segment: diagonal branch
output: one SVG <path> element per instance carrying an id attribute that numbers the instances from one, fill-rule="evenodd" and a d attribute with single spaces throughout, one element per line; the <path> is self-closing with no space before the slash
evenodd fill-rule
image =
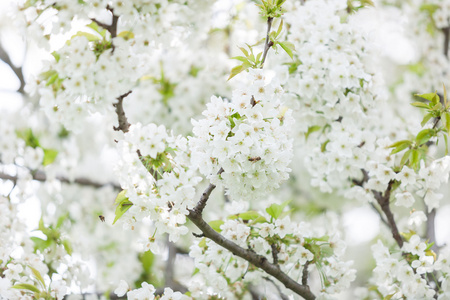
<path id="1" fill-rule="evenodd" d="M 123 108 L 123 102 L 124 98 L 128 96 L 132 91 L 131 90 L 126 93 L 122 95 L 117 98 L 118 102 L 113 104 L 114 108 L 115 106 L 115 111 L 118 117 L 118 121 L 119 125 L 118 127 L 115 126 L 112 128 L 116 131 L 121 131 L 124 133 L 128 132 L 129 128 L 131 125 L 128 121 Z"/>
<path id="2" fill-rule="evenodd" d="M 196 213 L 201 215 L 205 207 L 210 195 L 212 192 L 216 187 L 214 184 L 210 184 L 207 188 L 203 193 L 201 197 L 199 202 L 197 204 L 193 209 Z M 217 174 L 218 175 L 222 174 L 225 171 L 221 167 Z"/>
<path id="3" fill-rule="evenodd" d="M 281 270 L 278 266 L 271 263 L 265 257 L 255 253 L 255 252 L 241 247 L 223 236 L 206 223 L 201 214 L 198 213 L 194 210 L 189 210 L 188 218 L 203 232 L 204 236 L 210 239 L 231 252 L 235 255 L 244 259 L 264 271 L 268 274 L 271 275 L 279 281 L 286 287 L 307 300 L 315 299 L 315 295 L 310 290 L 309 286 L 300 284 L 283 272 Z"/>
<path id="4" fill-rule="evenodd" d="M 23 73 L 22 67 L 16 67 L 12 62 L 10 57 L 6 51 L 3 47 L 1 43 L 0 44 L 0 59 L 10 67 L 20 81 L 20 86 L 18 90 L 17 91 L 22 94 L 24 93 L 24 89 L 26 84 Z"/>
<path id="5" fill-rule="evenodd" d="M 384 223 L 388 225 L 391 230 L 394 239 L 400 248 L 403 246 L 403 240 L 400 235 L 392 212 L 390 208 L 390 198 L 392 187 L 395 181 L 391 180 L 388 184 L 388 186 L 385 191 L 384 194 L 376 190 L 372 190 L 372 193 L 380 206 L 383 212 L 386 217 L 386 221 L 380 214 L 381 219 Z M 361 169 L 363 175 L 363 179 L 359 180 L 351 180 L 354 184 L 362 187 L 369 179 L 368 173 L 365 169 Z M 378 209 L 375 210 L 379 213 Z"/>
<path id="6" fill-rule="evenodd" d="M 108 185 L 112 186 L 115 190 L 120 190 L 120 186 L 114 183 L 101 183 L 93 181 L 87 178 L 82 177 L 71 180 L 66 177 L 62 176 L 56 176 L 56 179 L 61 182 L 69 184 L 74 183 L 79 185 L 92 187 L 96 188 L 100 188 Z M 43 182 L 47 181 L 47 175 L 42 171 L 35 171 L 37 172 L 32 172 L 33 180 Z M 17 175 L 15 176 L 9 175 L 0 171 L 0 179 L 13 181 L 15 183 L 20 179 Z"/>

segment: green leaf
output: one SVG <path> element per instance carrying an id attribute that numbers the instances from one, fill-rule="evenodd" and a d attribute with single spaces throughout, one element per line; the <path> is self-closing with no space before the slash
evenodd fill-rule
<path id="1" fill-rule="evenodd" d="M 40 143 L 38 139 L 34 134 L 32 130 L 30 128 L 23 131 L 18 131 L 16 132 L 17 136 L 25 141 L 26 146 L 28 146 L 34 148 L 40 147 Z"/>
<path id="2" fill-rule="evenodd" d="M 206 247 L 207 243 L 206 245 L 206 238 L 201 238 L 203 239 L 199 242 L 198 246 L 202 248 Z"/>
<path id="3" fill-rule="evenodd" d="M 272 217 L 275 219 L 279 219 L 278 218 L 281 214 L 282 213 L 284 208 L 292 201 L 290 200 L 288 200 L 280 204 L 273 203 L 270 207 L 266 208 L 266 212 Z"/>
<path id="4" fill-rule="evenodd" d="M 407 151 L 406 151 L 403 156 L 400 162 L 400 166 L 406 165 L 404 164 L 408 161 L 411 151 L 413 150 L 411 149 Z"/>
<path id="5" fill-rule="evenodd" d="M 435 130 L 433 129 L 424 129 L 417 134 L 416 139 L 416 143 L 419 145 L 421 145 L 428 142 L 430 138 L 434 136 L 435 134 Z"/>
<path id="6" fill-rule="evenodd" d="M 283 24 L 283 20 L 282 18 L 280 24 L 276 33 L 276 37 L 278 37 L 280 34 L 282 30 Z"/>
<path id="7" fill-rule="evenodd" d="M 116 221 L 122 217 L 123 215 L 133 204 L 126 196 L 126 190 L 122 190 L 118 195 L 114 203 L 118 205 L 115 211 L 115 218 L 113 222 L 113 226 L 114 225 Z"/>
<path id="8" fill-rule="evenodd" d="M 407 140 L 401 140 L 399 141 L 398 141 L 388 146 L 387 148 L 395 148 L 404 144 L 408 144 L 411 145 L 412 143 L 411 141 Z"/>
<path id="9" fill-rule="evenodd" d="M 448 155 L 448 139 L 447 134 L 444 134 L 445 146 L 445 155 Z"/>
<path id="10" fill-rule="evenodd" d="M 295 46 L 292 43 L 288 42 L 278 42 L 278 43 L 289 56 L 293 59 L 293 50 L 295 50 Z"/>
<path id="11" fill-rule="evenodd" d="M 62 244 L 68 254 L 68 255 L 72 255 L 73 250 L 70 241 L 65 239 L 65 240 L 62 241 Z"/>
<path id="12" fill-rule="evenodd" d="M 243 52 L 246 57 L 250 56 L 249 55 L 248 51 L 243 47 L 239 47 L 239 49 Z"/>
<path id="13" fill-rule="evenodd" d="M 418 94 L 416 94 L 414 95 L 427 100 L 434 104 L 436 104 L 439 100 L 439 96 L 435 93 Z"/>
<path id="14" fill-rule="evenodd" d="M 133 32 L 129 31 L 123 31 L 121 32 L 116 36 L 120 37 L 124 38 L 123 39 L 127 41 L 134 38 L 135 37 Z"/>
<path id="15" fill-rule="evenodd" d="M 217 232 L 221 232 L 220 226 L 225 223 L 223 222 L 225 221 L 219 220 L 213 220 L 215 221 L 210 221 L 208 224 Z"/>
<path id="16" fill-rule="evenodd" d="M 321 256 L 324 257 L 329 257 L 333 255 L 334 253 L 333 247 L 332 249 L 329 244 L 324 244 L 320 246 L 321 250 Z"/>
<path id="17" fill-rule="evenodd" d="M 394 294 L 390 294 L 383 298 L 383 300 L 389 300 L 397 293 L 392 293 Z"/>
<path id="18" fill-rule="evenodd" d="M 96 32 L 100 34 L 103 37 L 105 37 L 105 35 L 107 31 L 107 30 L 99 26 L 96 22 L 93 22 L 86 26 L 92 29 Z"/>
<path id="19" fill-rule="evenodd" d="M 86 38 L 89 42 L 101 40 L 101 39 L 102 38 L 97 35 L 91 33 L 80 31 L 77 32 L 77 33 L 70 38 L 70 40 L 74 38 L 79 36 L 83 37 L 87 37 Z"/>
<path id="20" fill-rule="evenodd" d="M 443 83 L 444 97 L 444 102 L 445 108 L 448 108 L 447 95 L 446 88 L 444 84 Z"/>
<path id="21" fill-rule="evenodd" d="M 33 285 L 29 284 L 21 283 L 22 284 L 17 284 L 13 286 L 12 287 L 12 288 L 17 289 L 22 289 L 29 290 L 36 293 L 38 293 L 41 291 L 38 288 Z"/>
<path id="22" fill-rule="evenodd" d="M 420 9 L 420 11 L 426 12 L 430 14 L 430 15 L 435 14 L 433 13 L 441 7 L 437 4 L 425 3 L 426 4 L 422 4 L 419 9 Z"/>
<path id="23" fill-rule="evenodd" d="M 115 200 L 115 204 L 117 205 L 124 201 L 124 200 L 128 200 L 128 197 L 127 199 L 126 194 L 127 190 L 122 190 L 118 195 Z"/>
<path id="24" fill-rule="evenodd" d="M 399 141 L 402 143 L 395 143 L 395 144 L 399 144 L 391 151 L 391 155 L 402 151 L 407 148 L 411 146 L 412 142 L 408 140 Z"/>
<path id="25" fill-rule="evenodd" d="M 58 151 L 54 149 L 45 149 L 44 147 L 43 152 L 44 150 L 44 155 L 42 164 L 45 166 L 46 166 L 54 162 L 58 154 Z"/>
<path id="26" fill-rule="evenodd" d="M 248 68 L 249 67 L 245 68 L 244 65 L 239 65 L 235 67 L 231 70 L 231 73 L 228 79 L 227 78 L 227 82 L 229 80 L 240 73 Z"/>
<path id="27" fill-rule="evenodd" d="M 46 285 L 44 279 L 40 273 L 39 271 L 32 267 L 28 265 L 28 267 L 29 267 L 33 274 L 36 278 L 42 285 L 44 288 L 45 289 L 46 289 Z"/>
<path id="28" fill-rule="evenodd" d="M 447 130 L 447 134 L 450 134 L 450 114 L 449 112 L 445 112 L 444 114 L 445 122 L 445 129 Z"/>
<path id="29" fill-rule="evenodd" d="M 417 171 L 419 167 L 420 158 L 420 154 L 418 150 L 416 149 L 412 149 L 410 156 L 410 164 L 411 168 L 412 168 Z"/>
<path id="30" fill-rule="evenodd" d="M 317 131 L 321 129 L 321 126 L 315 125 L 314 126 L 310 126 L 308 129 L 307 133 L 305 135 L 305 140 L 307 140 L 310 134 Z"/>
<path id="31" fill-rule="evenodd" d="M 429 113 L 425 115 L 421 123 L 422 128 L 433 116 L 433 114 Z"/>
<path id="32" fill-rule="evenodd" d="M 232 57 L 231 59 L 235 59 L 243 62 L 248 62 L 248 59 L 246 57 L 240 56 L 234 56 L 236 57 Z"/>
<path id="33" fill-rule="evenodd" d="M 411 105 L 416 107 L 428 109 L 430 108 L 428 104 L 421 102 L 415 102 L 411 103 Z"/>
<path id="34" fill-rule="evenodd" d="M 263 217 L 256 211 L 249 211 L 242 213 L 238 214 L 238 217 L 245 221 L 254 220 L 258 219 L 259 217 Z"/>
<path id="35" fill-rule="evenodd" d="M 56 62 L 59 62 L 60 58 L 60 54 L 55 51 L 54 51 L 50 54 L 55 58 Z"/>
<path id="36" fill-rule="evenodd" d="M 140 257 L 141 262 L 145 271 L 150 272 L 154 262 L 155 256 L 149 249 L 148 251 L 144 252 Z"/>

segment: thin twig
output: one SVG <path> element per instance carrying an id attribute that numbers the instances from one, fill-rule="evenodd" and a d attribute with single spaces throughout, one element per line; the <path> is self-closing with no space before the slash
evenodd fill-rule
<path id="1" fill-rule="evenodd" d="M 196 213 L 201 215 L 206 205 L 207 200 L 208 200 L 211 193 L 215 188 L 216 187 L 214 184 L 210 184 L 203 193 L 201 197 L 199 202 L 197 204 L 193 209 Z M 225 171 L 221 167 L 217 174 L 218 175 L 222 174 Z"/>
<path id="2" fill-rule="evenodd" d="M 428 243 L 434 243 L 431 249 L 437 254 L 439 253 L 439 248 L 436 243 L 435 223 L 436 211 L 437 210 L 433 208 L 428 214 L 428 208 L 426 207 L 427 214 L 426 231 L 426 238 L 428 239 Z"/>
<path id="3" fill-rule="evenodd" d="M 261 63 L 261 69 L 263 68 L 266 57 L 269 50 L 273 45 L 273 41 L 269 41 L 269 37 L 273 19 L 272 17 L 269 17 L 267 21 L 267 33 L 265 42 L 265 46 Z"/>
<path id="4" fill-rule="evenodd" d="M 302 279 L 302 283 L 303 285 L 307 285 L 308 278 L 309 274 L 308 269 L 310 262 L 311 261 L 306 261 L 305 265 L 303 266 Z"/>
<path id="5" fill-rule="evenodd" d="M 275 244 L 271 244 L 272 256 L 273 260 L 273 264 L 279 266 L 278 263 L 278 252 L 277 245 Z"/>
<path id="6" fill-rule="evenodd" d="M 447 58 L 448 56 L 449 45 L 450 37 L 450 27 L 446 27 L 442 29 L 442 30 L 444 34 L 444 42 L 443 53 Z"/>
<path id="7" fill-rule="evenodd" d="M 92 187 L 96 188 L 100 188 L 109 185 L 113 187 L 114 189 L 119 190 L 121 189 L 119 185 L 111 182 L 105 183 L 101 183 L 93 181 L 87 178 L 82 177 L 76 178 L 73 181 L 68 178 L 63 176 L 56 176 L 55 179 L 61 182 L 65 183 L 70 184 L 74 183 L 79 185 Z M 33 177 L 32 178 L 37 181 L 44 182 L 48 179 L 46 175 L 43 171 L 39 170 L 31 173 Z M 15 183 L 20 179 L 18 175 L 14 176 L 4 173 L 0 172 L 0 179 L 9 180 Z"/>
<path id="8" fill-rule="evenodd" d="M 16 67 L 12 62 L 10 57 L 6 51 L 3 47 L 1 43 L 0 44 L 0 59 L 10 67 L 20 81 L 20 86 L 18 90 L 17 91 L 22 94 L 24 93 L 24 89 L 26 84 L 23 73 L 22 67 Z"/>
<path id="9" fill-rule="evenodd" d="M 117 28 L 118 24 L 119 16 L 118 16 L 114 14 L 114 10 L 115 9 L 111 8 L 108 4 L 107 9 L 111 14 L 112 16 L 112 20 L 110 25 L 109 25 L 105 23 L 101 22 L 94 18 L 91 18 L 91 20 L 101 27 L 105 29 L 110 33 L 112 39 L 113 38 L 117 37 Z M 111 44 L 112 48 L 112 52 L 114 52 L 115 48 L 113 43 Z"/>

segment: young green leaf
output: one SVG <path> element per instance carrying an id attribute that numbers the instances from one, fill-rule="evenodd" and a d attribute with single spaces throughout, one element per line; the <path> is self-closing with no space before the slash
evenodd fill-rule
<path id="1" fill-rule="evenodd" d="M 215 231 L 220 233 L 221 231 L 220 227 L 223 223 L 224 225 L 224 221 L 220 220 L 213 220 L 215 221 L 211 221 L 208 223 Z"/>
<path id="2" fill-rule="evenodd" d="M 295 50 L 295 46 L 292 43 L 288 42 L 278 42 L 278 43 L 289 56 L 293 59 L 293 50 Z"/>
<path id="3" fill-rule="evenodd" d="M 24 283 L 20 283 L 22 284 L 17 284 L 11 287 L 15 289 L 20 289 L 29 290 L 36 293 L 38 293 L 41 291 L 38 288 L 33 285 Z"/>
<path id="4" fill-rule="evenodd" d="M 36 278 L 41 284 L 44 289 L 46 289 L 46 285 L 44 279 L 40 273 L 39 271 L 32 267 L 28 265 L 28 266 L 32 272 L 33 274 Z"/>
<path id="5" fill-rule="evenodd" d="M 434 136 L 435 134 L 435 130 L 433 129 L 424 129 L 417 134 L 416 139 L 416 143 L 419 145 L 421 145 L 428 142 L 430 138 Z"/>
<path id="6" fill-rule="evenodd" d="M 428 104 L 421 102 L 414 102 L 410 104 L 416 107 L 428 109 L 430 108 Z"/>
<path id="7" fill-rule="evenodd" d="M 281 214 L 282 213 L 284 208 L 290 203 L 290 200 L 288 200 L 280 204 L 272 204 L 270 207 L 266 208 L 266 212 L 272 217 L 275 219 L 279 219 L 278 218 Z"/>

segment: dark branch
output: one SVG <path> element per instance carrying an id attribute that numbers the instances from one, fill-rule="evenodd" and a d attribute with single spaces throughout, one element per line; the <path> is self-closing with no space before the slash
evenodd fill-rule
<path id="1" fill-rule="evenodd" d="M 75 178 L 74 180 L 70 180 L 66 177 L 62 176 L 56 176 L 57 180 L 64 183 L 70 184 L 74 183 L 79 185 L 92 187 L 99 188 L 110 185 L 117 190 L 121 190 L 120 186 L 114 183 L 102 183 L 96 182 L 86 178 L 81 177 L 79 178 Z M 32 172 L 33 180 L 44 182 L 48 179 L 46 175 L 43 171 L 35 171 L 37 172 Z M 0 179 L 13 181 L 15 184 L 19 178 L 18 176 L 12 176 L 5 173 L 0 172 Z"/>
<path id="2" fill-rule="evenodd" d="M 18 90 L 17 91 L 22 94 L 24 93 L 24 89 L 26 84 L 24 77 L 23 72 L 21 67 L 16 67 L 12 62 L 9 55 L 3 47 L 1 43 L 0 44 L 0 59 L 10 67 L 20 81 L 20 86 Z"/>
<path id="3" fill-rule="evenodd" d="M 110 33 L 112 39 L 113 38 L 117 37 L 117 28 L 119 16 L 115 15 L 114 14 L 114 9 L 110 8 L 112 7 L 107 6 L 108 11 L 110 11 L 112 18 L 111 24 L 108 25 L 108 24 L 101 22 L 94 18 L 91 18 L 92 21 L 96 23 L 101 27 L 105 29 Z"/>
<path id="4" fill-rule="evenodd" d="M 450 33 L 450 27 L 446 27 L 442 29 L 442 30 L 444 34 L 444 42 L 443 53 L 447 58 L 448 56 L 449 45 Z"/>
<path id="5" fill-rule="evenodd" d="M 118 102 L 112 105 L 115 107 L 115 111 L 118 117 L 118 121 L 119 125 L 118 127 L 113 127 L 115 131 L 121 131 L 124 133 L 128 132 L 129 128 L 131 125 L 128 121 L 123 108 L 123 99 L 129 95 L 132 91 L 128 91 L 128 92 L 122 95 L 117 98 Z"/>
<path id="6" fill-rule="evenodd" d="M 390 195 L 392 187 L 392 186 L 394 182 L 392 179 L 388 184 L 388 186 L 384 194 L 380 192 L 373 190 L 372 191 L 373 194 L 385 215 L 389 224 L 393 237 L 397 243 L 400 248 L 403 246 L 403 240 L 400 235 L 395 221 L 394 217 L 390 208 Z"/>
<path id="7" fill-rule="evenodd" d="M 372 190 L 372 193 L 380 206 L 383 212 L 387 219 L 387 221 L 380 215 L 381 219 L 384 223 L 388 225 L 391 230 L 394 239 L 397 243 L 400 248 L 401 248 L 403 244 L 403 240 L 400 235 L 395 221 L 394 217 L 390 208 L 390 198 L 392 186 L 394 182 L 392 179 L 388 184 L 388 186 L 384 193 L 384 194 L 376 190 Z M 361 168 L 362 174 L 363 172 L 363 177 L 360 181 L 353 179 L 352 182 L 357 185 L 363 187 L 364 183 L 366 183 L 369 179 L 367 171 Z M 375 210 L 379 213 L 378 209 Z"/>
<path id="8" fill-rule="evenodd" d="M 267 33 L 265 42 L 265 46 L 261 63 L 261 69 L 263 68 L 266 57 L 269 50 L 273 45 L 273 41 L 269 41 L 269 37 L 273 19 L 272 17 L 269 17 L 267 21 Z"/>
<path id="9" fill-rule="evenodd" d="M 310 263 L 308 260 L 303 267 L 302 278 L 302 283 L 303 285 L 307 285 L 308 278 L 309 274 L 308 269 Z"/>
<path id="10" fill-rule="evenodd" d="M 273 264 L 279 266 L 278 263 L 278 252 L 277 245 L 275 244 L 271 244 L 272 256 L 273 260 Z"/>
<path id="11" fill-rule="evenodd" d="M 203 193 L 199 201 L 193 210 L 196 213 L 200 215 L 201 215 L 205 207 L 211 193 L 215 188 L 216 187 L 214 184 L 210 184 L 207 188 Z M 218 175 L 219 175 L 225 171 L 221 167 L 217 174 Z"/>
<path id="12" fill-rule="evenodd" d="M 206 223 L 202 217 L 202 215 L 194 210 L 189 210 L 188 218 L 202 231 L 205 236 L 231 252 L 235 255 L 244 259 L 264 271 L 268 274 L 271 275 L 279 281 L 286 287 L 307 300 L 315 299 L 314 295 L 310 290 L 309 286 L 300 284 L 281 271 L 279 267 L 271 263 L 263 256 L 257 254 L 251 250 L 243 248 L 231 241 L 227 239 L 217 232 L 210 226 Z"/>

